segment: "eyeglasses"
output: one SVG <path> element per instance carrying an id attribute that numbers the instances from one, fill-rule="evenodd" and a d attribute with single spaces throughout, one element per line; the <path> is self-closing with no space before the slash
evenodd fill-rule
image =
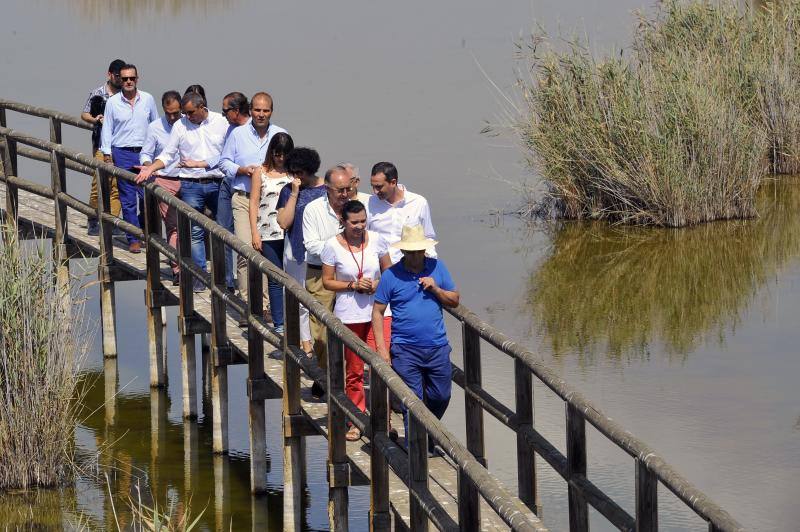
<path id="1" fill-rule="evenodd" d="M 123 82 L 128 81 L 136 81 L 138 78 L 138 76 L 128 77 L 124 77 L 120 76 L 120 78 Z"/>
<path id="2" fill-rule="evenodd" d="M 338 194 L 350 194 L 354 189 L 354 187 L 349 187 L 335 188 L 331 186 L 328 186 L 328 188 Z"/>
<path id="3" fill-rule="evenodd" d="M 223 115 L 229 113 L 227 112 L 238 110 L 235 108 L 224 108 L 223 107 L 222 112 Z"/>

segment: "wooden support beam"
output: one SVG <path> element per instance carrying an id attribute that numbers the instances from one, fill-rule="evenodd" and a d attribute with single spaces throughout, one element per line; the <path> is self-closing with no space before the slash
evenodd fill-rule
<path id="1" fill-rule="evenodd" d="M 166 328 L 163 322 L 162 309 L 152 305 L 152 301 L 147 301 L 148 295 L 154 292 L 164 290 L 161 280 L 160 263 L 160 256 L 158 250 L 150 240 L 151 234 L 160 237 L 162 228 L 160 212 L 157 199 L 146 187 L 144 193 L 144 236 L 146 272 L 146 305 L 149 345 L 150 375 L 150 387 L 155 388 L 162 388 L 167 386 L 166 356 Z"/>
<path id="2" fill-rule="evenodd" d="M 196 332 L 192 324 L 198 322 L 194 307 L 194 296 L 192 286 L 192 276 L 182 267 L 179 283 L 179 305 L 178 328 L 181 335 L 181 350 L 183 410 L 184 419 L 197 419 L 196 353 L 195 348 L 195 336 Z M 177 216 L 178 255 L 180 264 L 186 264 L 192 260 L 191 251 L 191 230 L 189 218 L 178 210 Z"/>
<path id="3" fill-rule="evenodd" d="M 541 515 L 541 508 L 538 495 L 535 452 L 534 448 L 525 435 L 528 428 L 533 428 L 534 420 L 532 373 L 519 359 L 515 359 L 514 366 L 516 419 L 517 423 L 516 436 L 517 464 L 518 492 L 519 497 L 536 515 Z"/>
<path id="4" fill-rule="evenodd" d="M 285 437 L 313 436 L 320 434 L 315 427 L 305 415 L 301 414 L 284 416 L 283 429 Z"/>
<path id="5" fill-rule="evenodd" d="M 226 305 L 225 300 L 212 291 L 211 296 L 211 351 L 212 355 L 211 378 L 213 451 L 218 454 L 227 453 L 228 449 L 228 373 L 227 366 L 217 364 L 223 359 L 230 361 L 229 350 L 226 326 Z M 225 273 L 224 244 L 219 237 L 209 232 L 212 269 L 212 284 L 224 293 L 226 288 Z"/>
<path id="6" fill-rule="evenodd" d="M 332 396 L 345 392 L 345 383 L 344 350 L 341 340 L 328 330 L 327 341 L 327 364 L 328 378 L 327 395 L 328 417 L 328 464 L 329 498 L 328 507 L 330 530 L 343 532 L 348 530 L 348 482 L 342 479 L 349 481 L 349 465 L 347 461 L 346 436 L 347 428 L 345 414 L 332 399 Z"/>
<path id="7" fill-rule="evenodd" d="M 461 531 L 478 531 L 480 527 L 480 514 L 479 493 L 477 488 L 459 468 L 458 494 L 459 524 Z M 467 448 L 480 463 L 486 466 L 485 450 L 483 409 L 480 403 L 469 394 L 465 392 L 465 412 Z M 464 389 L 481 389 L 482 384 L 480 344 L 480 338 L 476 330 L 466 323 L 462 323 L 463 357 L 465 380 Z"/>
<path id="8" fill-rule="evenodd" d="M 567 402 L 566 407 L 566 432 L 567 464 L 569 477 L 568 482 L 568 504 L 570 532 L 585 532 L 589 530 L 588 515 L 588 506 L 585 498 L 572 482 L 573 477 L 586 477 L 587 469 L 587 456 L 585 426 L 585 420 L 580 411 L 572 405 Z"/>
<path id="9" fill-rule="evenodd" d="M 4 178 L 17 175 L 17 142 L 7 137 L 3 137 L 4 143 L 2 157 L 3 175 L 6 187 L 6 200 L 4 221 L 9 229 L 16 226 L 18 211 L 18 187 Z"/>
<path id="10" fill-rule="evenodd" d="M 408 419 L 408 428 L 407 441 L 409 461 L 409 476 L 408 480 L 410 509 L 410 527 L 412 531 L 426 532 L 428 530 L 429 522 L 423 506 L 414 494 L 428 490 L 428 436 L 423 424 L 409 411 L 407 415 Z"/>
<path id="11" fill-rule="evenodd" d="M 284 433 L 283 458 L 284 478 L 283 505 L 283 530 L 297 532 L 303 529 L 303 513 L 302 502 L 305 466 L 304 468 L 305 438 L 291 430 L 294 426 L 296 417 L 301 415 L 300 392 L 300 368 L 288 352 L 290 346 L 300 346 L 300 337 L 299 304 L 297 299 L 288 289 L 284 291 L 285 330 L 283 352 L 283 382 L 284 388 L 282 409 Z"/>
<path id="12" fill-rule="evenodd" d="M 264 401 L 269 381 L 265 377 L 264 350 L 264 341 L 253 326 L 248 324 L 248 385 L 249 407 L 250 470 L 251 486 L 251 493 L 262 493 L 267 491 L 267 462 L 265 408 Z M 264 311 L 263 306 L 263 276 L 259 269 L 249 262 L 247 271 L 248 277 L 248 314 L 255 316 L 262 316 Z"/>
<path id="13" fill-rule="evenodd" d="M 370 372 L 370 430 L 369 439 L 373 443 L 370 448 L 370 472 L 371 476 L 370 489 L 370 503 L 369 524 L 371 532 L 387 531 L 391 530 L 391 522 L 389 488 L 389 468 L 388 463 L 379 446 L 374 443 L 378 434 L 388 435 L 389 419 L 390 412 L 389 407 L 388 390 L 384 382 L 374 372 Z"/>
<path id="14" fill-rule="evenodd" d="M 647 466 L 643 461 L 638 458 L 635 461 L 635 493 L 636 515 L 636 532 L 657 532 L 658 528 L 658 511 L 657 496 L 658 480 L 656 476 Z"/>
<path id="15" fill-rule="evenodd" d="M 100 256 L 98 262 L 98 273 L 101 295 L 100 301 L 103 345 L 103 352 L 105 357 L 117 357 L 117 346 L 115 294 L 114 280 L 111 269 L 114 265 L 113 248 L 113 229 L 110 223 L 103 219 L 103 214 L 110 212 L 110 176 L 103 170 L 97 170 L 95 176 L 98 188 L 97 217 L 99 221 L 99 238 Z"/>
<path id="16" fill-rule="evenodd" d="M 181 334 L 186 335 L 204 334 L 211 332 L 211 324 L 202 316 L 192 309 L 191 312 L 184 316 L 179 314 L 178 325 L 178 329 Z M 188 283 L 191 292 L 191 278 L 187 279 Z M 183 283 L 183 275 L 181 278 L 181 283 Z"/>

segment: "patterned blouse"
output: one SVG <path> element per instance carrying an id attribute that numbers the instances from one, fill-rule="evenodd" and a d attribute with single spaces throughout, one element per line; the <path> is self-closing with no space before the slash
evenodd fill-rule
<path id="1" fill-rule="evenodd" d="M 260 202 L 257 220 L 257 225 L 262 241 L 282 240 L 284 237 L 284 232 L 277 222 L 277 211 L 276 206 L 281 189 L 287 184 L 293 181 L 287 174 L 277 178 L 268 178 L 262 166 L 261 171 L 261 187 Z"/>

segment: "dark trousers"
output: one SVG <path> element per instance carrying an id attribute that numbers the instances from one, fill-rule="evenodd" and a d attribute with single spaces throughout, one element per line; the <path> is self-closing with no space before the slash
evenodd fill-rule
<path id="1" fill-rule="evenodd" d="M 189 179 L 181 179 L 181 199 L 190 206 L 202 213 L 207 208 L 211 211 L 212 217 L 216 217 L 218 194 L 220 185 L 219 181 L 215 181 L 203 183 Z M 199 225 L 192 223 L 191 228 L 191 250 L 192 258 L 196 265 L 206 271 L 205 230 Z"/>
<path id="2" fill-rule="evenodd" d="M 405 344 L 398 344 L 392 343 L 390 350 L 392 367 L 402 379 L 424 403 L 429 410 L 438 418 L 442 418 L 449 404 L 451 393 L 451 386 L 452 368 L 450 360 L 451 346 L 447 345 L 436 347 L 421 347 Z M 407 411 L 403 407 L 404 425 L 408 437 L 408 428 Z"/>
<path id="3" fill-rule="evenodd" d="M 134 183 L 123 179 L 118 179 L 117 183 L 119 191 L 119 197 L 121 205 L 122 216 L 125 221 L 139 228 L 143 227 L 144 199 L 144 192 L 142 188 Z M 138 170 L 131 167 L 139 165 L 139 151 L 130 150 L 116 147 L 112 147 L 112 157 L 114 165 L 122 169 L 138 173 Z M 138 237 L 128 234 L 127 239 L 129 244 L 135 242 L 139 241 Z"/>
<path id="4" fill-rule="evenodd" d="M 233 234 L 234 232 L 234 221 L 232 209 L 232 178 L 225 177 L 219 185 L 216 214 L 216 222 Z M 234 282 L 233 250 L 225 245 L 225 272 L 226 284 L 229 288 L 233 288 L 237 285 Z"/>
<path id="5" fill-rule="evenodd" d="M 283 300 L 283 288 L 281 284 L 269 278 L 268 281 L 268 293 L 270 305 L 270 310 L 275 327 L 282 327 L 284 323 Z M 284 239 L 278 240 L 270 240 L 262 241 L 262 245 L 261 249 L 262 255 L 266 258 L 279 269 L 283 269 L 283 261 Z"/>

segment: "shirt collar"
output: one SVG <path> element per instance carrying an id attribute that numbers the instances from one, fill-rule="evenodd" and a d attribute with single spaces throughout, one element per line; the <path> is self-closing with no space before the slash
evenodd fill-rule
<path id="1" fill-rule="evenodd" d="M 411 194 L 406 188 L 404 184 L 398 184 L 398 188 L 403 191 L 403 199 L 396 204 L 392 204 L 386 199 L 380 200 L 390 207 L 401 207 L 407 204 L 412 198 L 410 195 Z"/>
<path id="2" fill-rule="evenodd" d="M 136 94 L 133 100 L 134 105 L 135 104 L 140 100 L 141 96 L 140 91 L 137 90 Z M 127 99 L 122 91 L 120 91 L 121 98 L 127 103 L 131 103 L 131 100 Z"/>

